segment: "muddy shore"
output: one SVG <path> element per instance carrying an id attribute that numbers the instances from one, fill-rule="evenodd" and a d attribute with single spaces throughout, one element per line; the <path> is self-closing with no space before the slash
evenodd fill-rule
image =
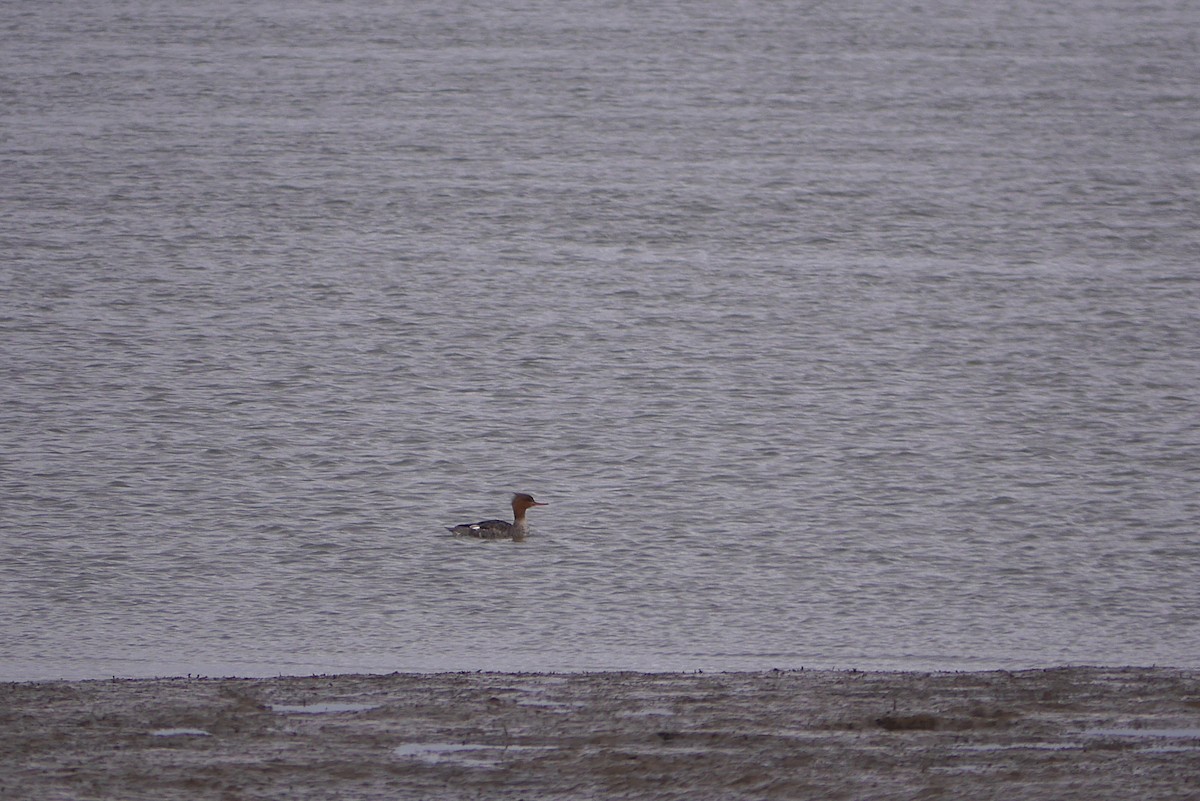
<path id="1" fill-rule="evenodd" d="M 154 679 L 0 684 L 0 799 L 60 799 L 552 799 L 623 798 L 685 799 L 1200 799 L 1200 670 L 1138 668 L 1064 668 L 1018 672 L 934 673 L 794 672 L 665 674 L 661 673 L 356 675 L 263 679 Z"/>

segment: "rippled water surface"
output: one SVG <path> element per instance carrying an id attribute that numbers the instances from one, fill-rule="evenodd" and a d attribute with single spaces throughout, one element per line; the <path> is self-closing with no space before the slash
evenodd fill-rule
<path id="1" fill-rule="evenodd" d="M 633 3 L 107 2 L 25 4 L 0 13 L 0 678 L 459 669 L 705 669 L 815 666 L 960 668 L 1081 662 L 1195 665 L 1200 649 L 1200 202 L 1200 14 L 1193 3 L 789 2 Z M 456 541 L 443 526 L 504 515 L 510 490 L 536 494 L 532 537 L 523 544 Z"/>

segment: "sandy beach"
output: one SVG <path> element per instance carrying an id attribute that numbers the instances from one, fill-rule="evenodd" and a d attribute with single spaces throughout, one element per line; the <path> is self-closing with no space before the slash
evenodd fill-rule
<path id="1" fill-rule="evenodd" d="M 463 673 L 323 676 L 264 679 L 185 678 L 0 684 L 0 797 L 7 799 L 418 799 L 441 798 L 868 799 L 1200 799 L 1200 670 L 1079 667 L 1015 672 L 941 673 L 879 673 L 840 671 L 666 674 L 628 673 L 544 674 Z"/>

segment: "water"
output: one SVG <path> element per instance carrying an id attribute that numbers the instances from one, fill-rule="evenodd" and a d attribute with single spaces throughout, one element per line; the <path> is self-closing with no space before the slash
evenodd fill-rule
<path id="1" fill-rule="evenodd" d="M 922 2 L 603 3 L 117 2 L 12 6 L 0 15 L 0 499 L 0 678 L 467 669 L 961 668 L 1075 663 L 1200 665 L 1200 234 L 1200 77 L 1194 4 Z M 442 527 L 504 514 L 509 491 L 531 492 L 550 506 L 533 511 L 526 544 L 459 542 Z"/>

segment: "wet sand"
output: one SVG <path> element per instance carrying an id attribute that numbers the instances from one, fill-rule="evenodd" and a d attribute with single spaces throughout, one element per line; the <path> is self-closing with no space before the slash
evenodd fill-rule
<path id="1" fill-rule="evenodd" d="M 265 679 L 158 679 L 0 684 L 0 799 L 60 799 L 577 799 L 600 798 L 707 799 L 1200 799 L 1200 670 L 1129 668 L 1064 668 L 1021 672 L 929 673 L 797 672 L 664 674 L 660 673 L 355 675 Z"/>

